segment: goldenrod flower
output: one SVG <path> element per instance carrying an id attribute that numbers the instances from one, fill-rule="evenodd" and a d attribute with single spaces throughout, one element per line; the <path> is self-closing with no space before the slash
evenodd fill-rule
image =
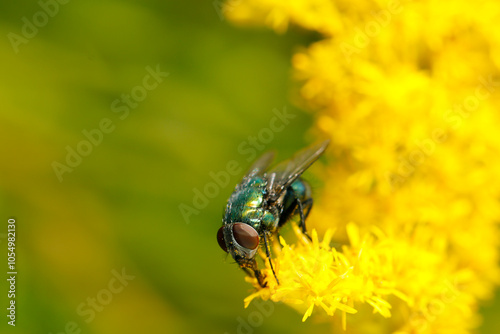
<path id="1" fill-rule="evenodd" d="M 303 106 L 314 112 L 315 122 L 313 132 L 322 138 L 332 138 L 328 154 L 329 165 L 322 171 L 326 186 L 315 197 L 315 203 L 307 224 L 315 229 L 312 242 L 298 235 L 297 243 L 281 240 L 282 249 L 275 252 L 275 269 L 281 284 L 276 285 L 268 271 L 268 286 L 247 298 L 246 303 L 256 297 L 285 302 L 302 313 L 304 320 L 313 315 L 322 316 L 345 323 L 354 332 L 361 332 L 369 323 L 372 332 L 422 333 L 468 333 L 479 325 L 477 310 L 480 301 L 490 297 L 500 281 L 499 259 L 500 185 L 500 112 L 500 30 L 496 28 L 500 14 L 500 2 L 491 0 L 475 2 L 459 0 L 445 2 L 434 0 L 411 1 L 339 0 L 243 0 L 227 2 L 226 15 L 237 23 L 265 24 L 282 33 L 291 23 L 318 32 L 324 37 L 293 56 L 294 77 L 300 82 Z"/>
<path id="2" fill-rule="evenodd" d="M 276 274 L 282 284 L 278 285 L 269 266 L 265 270 L 268 286 L 245 299 L 245 306 L 256 296 L 275 301 L 284 301 L 304 313 L 303 322 L 309 317 L 315 307 L 322 309 L 332 317 L 338 309 L 342 313 L 344 328 L 346 313 L 356 314 L 355 304 L 359 302 L 371 304 L 374 311 L 385 317 L 389 317 L 391 305 L 383 298 L 392 294 L 406 299 L 402 293 L 394 289 L 391 282 L 386 280 L 382 272 L 370 278 L 365 271 L 375 269 L 369 261 L 374 255 L 368 245 L 358 245 L 340 252 L 330 246 L 333 230 L 328 230 L 320 243 L 316 230 L 312 230 L 312 242 L 304 237 L 294 224 L 295 231 L 300 241 L 294 245 L 288 245 L 282 237 L 280 240 L 282 247 L 276 260 Z M 359 235 L 352 224 L 352 240 L 359 241 Z M 246 278 L 257 287 L 259 283 L 254 279 Z"/>

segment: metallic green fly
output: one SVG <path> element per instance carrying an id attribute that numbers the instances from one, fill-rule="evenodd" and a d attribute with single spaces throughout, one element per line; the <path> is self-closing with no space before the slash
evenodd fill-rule
<path id="1" fill-rule="evenodd" d="M 270 259 L 270 237 L 276 234 L 283 225 L 294 218 L 299 218 L 302 231 L 307 236 L 305 221 L 311 209 L 313 202 L 310 185 L 299 176 L 314 163 L 325 150 L 329 143 L 329 139 L 321 143 L 308 147 L 296 153 L 292 158 L 281 163 L 268 171 L 268 167 L 274 159 L 274 152 L 267 152 L 257 159 L 248 172 L 237 186 L 228 200 L 224 216 L 222 220 L 223 226 L 217 231 L 217 240 L 221 248 L 232 256 L 237 263 L 247 274 L 256 278 L 261 287 L 266 287 L 265 278 L 258 267 L 255 257 L 260 245 L 264 247 L 271 268 L 276 279 L 279 284 Z"/>

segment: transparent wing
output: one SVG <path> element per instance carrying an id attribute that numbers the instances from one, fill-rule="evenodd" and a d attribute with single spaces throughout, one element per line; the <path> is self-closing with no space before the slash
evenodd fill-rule
<path id="1" fill-rule="evenodd" d="M 274 159 L 275 153 L 272 151 L 270 151 L 265 153 L 257 159 L 249 169 L 247 173 L 246 172 L 246 176 L 251 176 L 260 175 L 264 173 Z"/>
<path id="2" fill-rule="evenodd" d="M 249 169 L 243 178 L 241 182 L 237 185 L 237 189 L 241 189 L 242 187 L 246 186 L 249 181 L 255 176 L 264 174 L 271 163 L 274 159 L 275 153 L 272 151 L 270 151 L 265 153 L 256 160 Z"/>
<path id="3" fill-rule="evenodd" d="M 268 172 L 270 181 L 269 188 L 273 192 L 275 197 L 278 197 L 286 189 L 307 169 L 314 163 L 325 150 L 329 144 L 331 140 L 326 140 L 322 142 L 308 147 L 298 152 L 290 159 L 282 162 Z"/>
<path id="4" fill-rule="evenodd" d="M 264 174 L 269 166 L 273 160 L 275 155 L 273 151 L 270 151 L 265 153 L 256 160 L 249 169 L 245 175 L 240 183 L 236 185 L 234 192 L 228 200 L 224 216 L 224 221 L 229 222 L 230 220 L 230 214 L 233 203 L 232 199 L 238 191 L 246 187 L 253 177 L 255 176 Z"/>

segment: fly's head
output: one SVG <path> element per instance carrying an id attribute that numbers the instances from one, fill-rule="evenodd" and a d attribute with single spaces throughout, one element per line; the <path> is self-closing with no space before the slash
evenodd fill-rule
<path id="1" fill-rule="evenodd" d="M 260 241 L 258 232 L 251 226 L 247 224 L 239 222 L 225 224 L 217 231 L 217 240 L 219 245 L 225 252 L 229 253 L 240 266 L 240 267 L 253 269 L 255 264 L 255 257 Z"/>

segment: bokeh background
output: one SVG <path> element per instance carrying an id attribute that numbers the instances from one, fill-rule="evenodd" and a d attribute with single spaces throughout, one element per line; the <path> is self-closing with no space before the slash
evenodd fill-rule
<path id="1" fill-rule="evenodd" d="M 296 117 L 261 149 L 275 148 L 282 159 L 316 139 L 308 132 L 312 122 L 311 116 L 295 105 L 290 60 L 293 52 L 315 40 L 315 35 L 295 28 L 281 37 L 266 29 L 240 29 L 225 21 L 211 1 L 70 1 L 66 3 L 43 1 L 0 2 L 0 155 L 0 210 L 1 214 L 0 245 L 5 277 L 7 260 L 6 227 L 8 218 L 15 217 L 17 226 L 17 316 L 15 329 L 7 324 L 8 287 L 4 278 L 0 284 L 2 312 L 0 333 L 114 333 L 306 333 L 327 331 L 329 326 L 310 320 L 302 324 L 300 314 L 278 303 L 270 316 L 262 315 L 262 326 L 244 328 L 258 309 L 254 305 L 244 310 L 242 301 L 252 289 L 242 278 L 243 274 L 219 248 L 215 240 L 225 202 L 241 175 L 237 175 L 187 221 L 180 213 L 179 204 L 192 205 L 194 193 L 212 181 L 210 173 L 224 171 L 229 161 L 236 160 L 243 170 L 250 164 L 237 148 L 268 126 L 274 110 L 285 108 Z M 68 147 L 75 149 L 85 138 L 83 131 L 96 129 L 104 118 L 111 120 L 115 130 L 104 134 L 100 143 L 60 180 L 54 171 L 54 161 L 65 165 Z M 111 105 L 143 84 L 148 67 L 170 73 L 124 116 Z M 483 308 L 484 322 L 480 333 L 497 333 L 500 327 L 498 298 Z M 115 271 L 134 276 L 119 293 L 107 293 Z M 89 300 L 106 298 L 106 305 L 99 305 L 92 319 L 77 310 L 90 310 Z"/>

